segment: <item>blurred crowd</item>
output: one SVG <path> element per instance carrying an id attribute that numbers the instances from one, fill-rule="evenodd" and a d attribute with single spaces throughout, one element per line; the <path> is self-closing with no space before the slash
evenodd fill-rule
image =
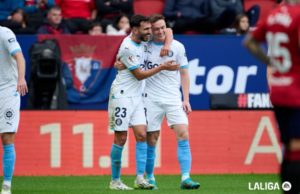
<path id="1" fill-rule="evenodd" d="M 103 34 L 112 35 L 127 35 L 130 31 L 130 17 L 135 13 L 134 6 L 135 1 L 143 1 L 141 0 L 0 0 L 0 25 L 9 27 L 17 34 L 82 34 L 99 35 Z M 162 0 L 164 7 L 162 13 L 167 19 L 168 24 L 173 30 L 175 34 L 197 33 L 208 34 L 213 34 L 217 33 L 226 34 L 234 34 L 241 35 L 246 33 L 252 28 L 256 26 L 260 16 L 260 6 L 256 4 L 246 10 L 244 4 L 246 0 Z M 279 4 L 281 0 L 273 0 Z"/>

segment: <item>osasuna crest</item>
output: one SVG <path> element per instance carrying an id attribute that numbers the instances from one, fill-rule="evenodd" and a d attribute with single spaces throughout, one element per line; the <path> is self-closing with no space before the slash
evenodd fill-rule
<path id="1" fill-rule="evenodd" d="M 70 71 L 72 79 L 73 87 L 79 92 L 84 92 L 88 91 L 90 87 L 94 84 L 96 79 L 99 78 L 100 71 L 101 67 L 101 62 L 98 60 L 93 58 L 93 54 L 96 47 L 94 46 L 90 46 L 82 44 L 81 45 L 72 47 L 70 49 L 74 58 L 67 62 L 67 65 Z"/>

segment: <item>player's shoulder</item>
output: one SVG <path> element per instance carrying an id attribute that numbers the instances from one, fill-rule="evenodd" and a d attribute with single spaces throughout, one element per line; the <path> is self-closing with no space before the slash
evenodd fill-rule
<path id="1" fill-rule="evenodd" d="M 15 39 L 15 35 L 12 31 L 12 30 L 6 27 L 0 26 L 0 39 L 5 40 Z"/>
<path id="2" fill-rule="evenodd" d="M 0 32 L 1 36 L 4 36 L 13 34 L 14 35 L 13 31 L 10 29 L 6 27 L 2 26 L 0 26 Z"/>
<path id="3" fill-rule="evenodd" d="M 181 50 L 186 48 L 184 47 L 183 43 L 179 42 L 179 41 L 174 39 L 171 44 L 171 47 L 173 47 L 177 49 L 181 49 Z"/>

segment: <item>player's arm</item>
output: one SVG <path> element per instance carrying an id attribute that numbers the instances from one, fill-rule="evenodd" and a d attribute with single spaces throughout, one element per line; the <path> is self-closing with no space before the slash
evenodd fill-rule
<path id="1" fill-rule="evenodd" d="M 181 80 L 181 84 L 183 96 L 183 107 L 184 111 L 188 114 L 192 111 L 191 106 L 189 102 L 189 91 L 190 81 L 188 68 L 181 68 L 180 71 Z"/>
<path id="2" fill-rule="evenodd" d="M 259 42 L 254 39 L 251 35 L 248 35 L 245 40 L 244 43 L 245 47 L 257 58 L 263 62 L 264 64 L 269 65 L 271 61 L 270 62 L 270 58 L 269 58 Z"/>
<path id="3" fill-rule="evenodd" d="M 142 80 L 152 76 L 153 75 L 163 70 L 165 70 L 174 71 L 179 69 L 179 65 L 174 63 L 173 61 L 168 61 L 161 64 L 157 67 L 153 68 L 149 70 L 144 71 L 139 68 L 136 68 L 132 70 L 131 71 L 134 76 L 137 80 Z"/>
<path id="4" fill-rule="evenodd" d="M 160 57 L 167 56 L 170 49 L 170 46 L 174 38 L 173 36 L 173 32 L 171 28 L 166 28 L 165 30 L 166 36 L 163 48 L 161 49 L 160 56 L 162 56 Z"/>
<path id="5" fill-rule="evenodd" d="M 17 91 L 21 94 L 19 95 L 24 96 L 28 91 L 27 84 L 25 78 L 25 60 L 23 55 L 21 51 L 18 51 L 13 54 L 12 55 L 15 60 L 16 60 L 18 71 L 18 76 Z"/>

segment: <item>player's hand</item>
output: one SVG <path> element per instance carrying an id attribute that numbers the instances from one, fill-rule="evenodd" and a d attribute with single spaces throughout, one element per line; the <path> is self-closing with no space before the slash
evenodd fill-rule
<path id="1" fill-rule="evenodd" d="M 126 69 L 126 67 L 121 61 L 117 60 L 116 62 L 115 60 L 114 67 L 118 70 L 122 70 Z"/>
<path id="2" fill-rule="evenodd" d="M 191 113 L 192 111 L 190 103 L 187 101 L 183 101 L 183 109 L 186 113 L 187 114 Z"/>
<path id="3" fill-rule="evenodd" d="M 162 57 L 167 56 L 170 50 L 171 49 L 167 46 L 163 46 L 163 47 L 160 52 L 160 56 Z"/>
<path id="4" fill-rule="evenodd" d="M 180 66 L 180 65 L 175 63 L 175 61 L 166 61 L 168 62 L 164 62 L 162 65 L 162 68 L 165 70 L 174 71 L 179 70 Z"/>
<path id="5" fill-rule="evenodd" d="M 24 96 L 28 91 L 27 84 L 25 78 L 20 78 L 19 80 L 18 78 L 17 90 L 21 96 Z"/>

